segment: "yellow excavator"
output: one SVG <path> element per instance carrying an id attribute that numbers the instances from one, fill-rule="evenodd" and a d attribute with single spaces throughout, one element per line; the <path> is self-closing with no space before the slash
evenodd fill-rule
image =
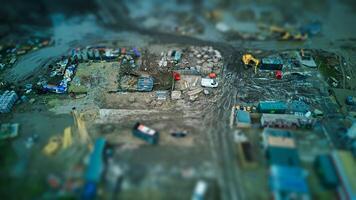
<path id="1" fill-rule="evenodd" d="M 68 127 L 64 129 L 63 136 L 59 136 L 59 135 L 51 137 L 48 142 L 43 149 L 44 154 L 49 156 L 54 155 L 62 146 L 62 149 L 66 149 L 72 145 L 73 144 L 73 140 L 72 127 Z M 79 136 L 79 140 L 83 143 L 88 144 L 89 149 L 93 148 L 92 147 L 92 144 L 91 139 L 87 131 L 85 122 L 82 119 L 82 114 L 80 114 L 76 111 L 72 112 L 75 124 L 75 128 L 77 129 Z"/>
<path id="2" fill-rule="evenodd" d="M 257 68 L 260 62 L 260 60 L 252 56 L 254 55 L 251 54 L 244 54 L 242 57 L 242 63 L 243 61 L 244 65 L 249 66 L 253 66 L 254 68 L 255 75 L 257 72 Z"/>
<path id="3" fill-rule="evenodd" d="M 303 34 L 299 32 L 295 33 L 294 34 L 285 28 L 277 26 L 270 26 L 269 29 L 272 33 L 277 33 L 281 35 L 280 39 L 283 40 L 294 40 L 303 41 L 307 39 L 308 37 L 308 35 L 307 34 Z"/>

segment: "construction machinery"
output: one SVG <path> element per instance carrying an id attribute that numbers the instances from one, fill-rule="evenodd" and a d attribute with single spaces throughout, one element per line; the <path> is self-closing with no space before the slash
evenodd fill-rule
<path id="1" fill-rule="evenodd" d="M 270 26 L 269 28 L 270 32 L 280 34 L 280 39 L 283 40 L 294 40 L 303 41 L 307 39 L 309 35 L 298 32 L 293 32 L 287 29 L 287 28 L 276 26 Z"/>
<path id="2" fill-rule="evenodd" d="M 50 156 L 55 154 L 60 148 L 65 149 L 69 148 L 73 143 L 73 132 L 72 134 L 73 129 L 72 127 L 68 127 L 64 129 L 63 134 L 62 136 L 59 135 L 51 137 L 48 142 L 43 149 L 43 153 L 46 155 Z M 91 139 L 87 131 L 85 123 L 82 119 L 82 114 L 80 114 L 76 111 L 72 112 L 75 124 L 74 130 L 77 129 L 78 134 L 80 142 L 85 143 L 83 144 L 88 144 L 89 149 L 93 148 L 92 147 L 92 144 Z"/>
<path id="3" fill-rule="evenodd" d="M 49 141 L 45 147 L 43 148 L 43 152 L 44 154 L 49 156 L 55 154 L 58 150 L 60 147 L 62 143 L 62 138 L 58 136 L 52 136 L 49 140 Z"/>
<path id="4" fill-rule="evenodd" d="M 256 75 L 257 72 L 257 68 L 260 62 L 260 60 L 252 56 L 254 55 L 250 54 L 245 54 L 242 56 L 242 60 L 245 65 L 246 66 L 250 66 L 254 67 L 254 71 Z"/>
<path id="5" fill-rule="evenodd" d="M 88 133 L 86 126 L 85 121 L 83 121 L 83 115 L 75 110 L 72 111 L 72 112 L 76 128 L 77 128 L 79 136 L 80 141 L 85 144 L 88 144 L 89 149 L 92 149 L 92 141 Z"/>
<path id="6" fill-rule="evenodd" d="M 65 149 L 72 145 L 73 141 L 72 143 L 72 134 L 71 127 L 68 127 L 64 129 L 63 137 L 62 142 L 62 148 Z"/>

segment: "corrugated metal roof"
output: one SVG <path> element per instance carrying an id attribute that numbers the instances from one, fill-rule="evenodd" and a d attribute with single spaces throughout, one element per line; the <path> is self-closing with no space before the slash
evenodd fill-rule
<path id="1" fill-rule="evenodd" d="M 258 107 L 260 111 L 276 110 L 280 110 L 285 111 L 287 108 L 287 106 L 284 102 L 280 101 L 260 101 Z"/>
<path id="2" fill-rule="evenodd" d="M 309 191 L 307 183 L 305 179 L 305 170 L 299 167 L 291 167 L 285 166 L 273 165 L 270 169 L 270 180 L 271 188 L 273 191 L 282 192 L 287 192 L 304 193 L 309 193 Z"/>

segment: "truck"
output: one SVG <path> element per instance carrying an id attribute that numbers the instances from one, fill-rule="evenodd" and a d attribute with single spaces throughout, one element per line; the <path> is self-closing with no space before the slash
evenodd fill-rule
<path id="1" fill-rule="evenodd" d="M 159 133 L 156 131 L 138 122 L 137 122 L 133 128 L 133 132 L 132 130 L 133 135 L 137 137 L 142 139 L 150 144 L 157 144 L 159 139 Z"/>
<path id="2" fill-rule="evenodd" d="M 199 180 L 196 185 L 191 199 L 194 200 L 204 200 L 204 198 L 206 194 L 208 186 L 207 182 L 202 180 Z"/>
<path id="3" fill-rule="evenodd" d="M 201 86 L 203 87 L 214 88 L 218 87 L 218 83 L 215 79 L 207 78 L 202 78 L 201 81 Z"/>

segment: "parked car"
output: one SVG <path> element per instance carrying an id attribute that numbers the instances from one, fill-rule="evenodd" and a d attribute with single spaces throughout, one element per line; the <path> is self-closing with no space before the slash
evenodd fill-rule
<path id="1" fill-rule="evenodd" d="M 202 78 L 201 82 L 201 86 L 204 87 L 214 88 L 218 87 L 218 82 L 214 79 L 206 78 Z"/>
<path id="2" fill-rule="evenodd" d="M 180 138 L 186 137 L 188 134 L 188 132 L 186 131 L 175 131 L 177 132 L 173 132 L 172 131 L 171 136 L 175 137 Z"/>

